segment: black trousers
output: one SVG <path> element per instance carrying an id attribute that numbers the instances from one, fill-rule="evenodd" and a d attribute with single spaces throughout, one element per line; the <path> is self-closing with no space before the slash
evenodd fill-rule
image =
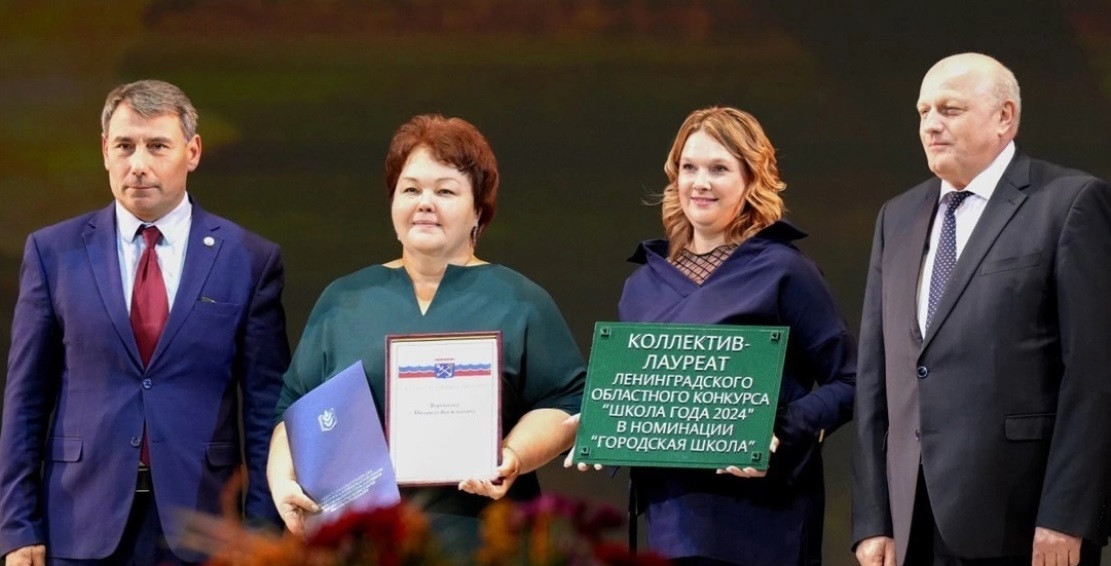
<path id="1" fill-rule="evenodd" d="M 185 566 L 193 563 L 183 562 L 168 548 L 158 515 L 158 509 L 152 492 L 136 493 L 125 530 L 115 551 L 108 557 L 103 559 L 81 560 L 54 558 L 49 556 L 50 548 L 47 548 L 47 564 L 54 566 Z"/>
<path id="2" fill-rule="evenodd" d="M 1019 556 L 983 559 L 965 559 L 956 557 L 943 540 L 937 528 L 930 504 L 923 475 L 920 467 L 906 559 L 902 566 L 1030 566 L 1032 559 L 1032 539 L 1030 552 Z M 1101 548 L 1087 541 L 1082 541 L 1080 566 L 1099 566 Z"/>

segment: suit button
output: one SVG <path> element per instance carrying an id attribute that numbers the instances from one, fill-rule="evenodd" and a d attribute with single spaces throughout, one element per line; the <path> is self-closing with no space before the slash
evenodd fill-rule
<path id="1" fill-rule="evenodd" d="M 914 437 L 915 435 L 916 440 L 920 440 L 921 435 L 920 430 L 916 429 L 914 432 Z"/>
<path id="2" fill-rule="evenodd" d="M 152 380 L 149 378 L 144 378 L 142 382 L 142 385 L 144 389 L 151 389 L 152 385 Z"/>
<path id="3" fill-rule="evenodd" d="M 929 372 L 927 367 L 923 366 L 918 366 L 916 372 L 917 370 L 917 377 L 920 379 L 926 378 Z"/>
<path id="4" fill-rule="evenodd" d="M 141 441 L 140 437 L 132 437 L 130 440 L 130 445 L 137 448 L 141 445 Z"/>

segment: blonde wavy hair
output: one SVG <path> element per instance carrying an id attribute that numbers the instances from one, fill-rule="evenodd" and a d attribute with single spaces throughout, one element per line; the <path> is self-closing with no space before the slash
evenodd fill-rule
<path id="1" fill-rule="evenodd" d="M 689 137 L 697 131 L 703 131 L 712 137 L 740 161 L 747 186 L 738 215 L 726 229 L 726 242 L 733 244 L 739 244 L 783 217 L 786 210 L 782 199 L 778 193 L 786 188 L 786 184 L 779 178 L 775 150 L 759 123 L 751 114 L 734 108 L 716 106 L 695 111 L 688 116 L 680 128 L 664 166 L 669 181 L 661 197 L 663 226 L 669 242 L 669 258 L 676 259 L 681 251 L 689 246 L 693 238 L 693 228 L 681 207 L 677 182 L 682 151 Z"/>

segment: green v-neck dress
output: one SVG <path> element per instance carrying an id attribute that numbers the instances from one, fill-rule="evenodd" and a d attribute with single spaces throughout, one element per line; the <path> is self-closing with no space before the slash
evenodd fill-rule
<path id="1" fill-rule="evenodd" d="M 362 359 L 379 416 L 384 418 L 385 335 L 501 330 L 503 354 L 502 397 L 502 430 L 507 434 L 527 411 L 543 408 L 559 409 L 573 415 L 580 410 L 585 371 L 584 361 L 563 317 L 548 293 L 519 273 L 499 265 L 485 264 L 469 267 L 449 266 L 427 311 L 422 316 L 410 278 L 404 269 L 374 265 L 340 278 L 327 287 L 315 305 L 287 373 L 277 408 L 278 419 L 290 404 L 334 374 Z M 456 486 L 403 488 L 403 496 L 415 500 L 432 513 L 474 517 L 492 500 L 458 491 Z M 520 475 L 506 497 L 527 501 L 540 493 L 535 473 Z"/>

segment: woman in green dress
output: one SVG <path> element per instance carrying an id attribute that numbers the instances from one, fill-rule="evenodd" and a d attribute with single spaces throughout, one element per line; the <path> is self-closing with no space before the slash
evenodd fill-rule
<path id="1" fill-rule="evenodd" d="M 585 371 L 583 359 L 564 320 L 550 296 L 542 288 L 511 269 L 480 260 L 474 255 L 477 241 L 494 216 L 499 180 L 496 160 L 484 136 L 471 124 L 458 118 L 422 114 L 401 126 L 392 140 L 386 159 L 386 185 L 393 224 L 402 247 L 400 259 L 365 268 L 330 283 L 316 303 L 287 374 L 276 412 L 280 416 L 290 404 L 334 374 L 361 359 L 380 415 L 384 415 L 385 335 L 501 330 L 502 336 L 502 427 L 505 433 L 497 476 L 467 479 L 454 486 L 402 489 L 403 497 L 416 497 L 429 513 L 476 533 L 478 513 L 492 500 L 507 497 L 519 500 L 531 499 L 540 492 L 534 471 L 571 446 L 574 429 L 560 424 L 579 409 Z M 305 515 L 319 509 L 296 482 L 284 422 L 275 427 L 269 457 L 268 478 L 274 500 L 288 529 L 302 534 Z"/>

